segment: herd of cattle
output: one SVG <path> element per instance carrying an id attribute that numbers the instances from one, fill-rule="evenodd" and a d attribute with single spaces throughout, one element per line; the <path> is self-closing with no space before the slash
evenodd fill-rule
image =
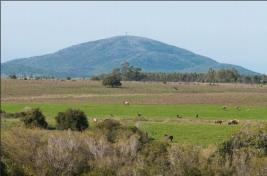
<path id="1" fill-rule="evenodd" d="M 166 134 L 165 134 L 163 138 L 163 140 L 171 142 L 173 141 L 173 136 Z M 239 124 L 239 120 L 235 119 L 227 121 L 227 124 L 230 125 L 237 125 Z M 216 124 L 220 124 L 220 125 L 224 123 L 226 121 L 222 120 L 215 120 L 214 123 Z M 130 105 L 129 101 L 124 101 L 123 104 L 126 105 Z M 93 122 L 97 123 L 98 120 L 94 117 L 93 120 Z M 182 115 L 181 117 L 178 113 L 176 116 L 178 118 L 182 118 Z M 223 106 L 223 108 L 221 109 L 226 110 L 227 108 L 227 106 Z M 199 114 L 196 114 L 195 117 L 198 118 L 199 118 Z M 137 124 L 138 128 L 140 126 L 140 122 L 137 122 L 138 126 Z M 240 110 L 240 107 L 235 108 L 238 110 Z M 142 115 L 138 113 L 137 116 L 141 116 Z"/>
<path id="2" fill-rule="evenodd" d="M 226 123 L 229 125 L 235 125 L 239 124 L 239 120 L 235 119 L 231 120 Z M 224 121 L 222 120 L 215 120 L 215 124 L 223 124 Z"/>
<path id="3" fill-rule="evenodd" d="M 239 124 L 239 120 L 235 119 L 231 120 L 230 120 L 226 123 L 229 125 L 235 125 Z M 226 121 L 222 120 L 215 120 L 215 122 L 214 120 L 215 124 L 222 124 Z M 124 101 L 123 104 L 126 105 L 130 105 L 129 101 Z M 223 110 L 227 110 L 228 107 L 227 106 L 223 106 L 222 108 Z M 182 118 L 182 116 L 178 114 L 175 116 L 178 118 Z M 235 108 L 239 111 L 242 109 L 238 106 Z M 196 114 L 195 117 L 198 118 L 199 118 L 199 114 Z"/>

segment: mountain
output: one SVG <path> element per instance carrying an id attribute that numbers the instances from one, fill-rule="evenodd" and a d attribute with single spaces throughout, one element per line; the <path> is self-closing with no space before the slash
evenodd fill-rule
<path id="1" fill-rule="evenodd" d="M 196 54 L 187 50 L 170 45 L 154 40 L 146 38 L 133 36 L 118 36 L 115 37 L 84 43 L 65 48 L 54 53 L 38 56 L 13 60 L 1 64 L 1 74 L 8 75 L 12 74 L 23 75 L 40 75 L 62 77 L 70 76 L 71 77 L 77 77 L 88 76 L 110 72 L 114 68 L 119 67 L 123 62 L 127 61 L 132 65 L 139 67 L 148 72 L 207 72 L 210 67 L 215 69 L 228 68 L 236 68 L 240 73 L 249 75 L 257 73 L 236 65 L 226 64 L 220 63 L 210 58 Z"/>

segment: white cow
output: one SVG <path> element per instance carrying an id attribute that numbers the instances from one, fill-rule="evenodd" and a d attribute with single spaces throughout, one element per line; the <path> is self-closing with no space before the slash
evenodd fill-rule
<path id="1" fill-rule="evenodd" d="M 124 105 L 129 105 L 129 102 L 128 101 L 124 101 Z"/>

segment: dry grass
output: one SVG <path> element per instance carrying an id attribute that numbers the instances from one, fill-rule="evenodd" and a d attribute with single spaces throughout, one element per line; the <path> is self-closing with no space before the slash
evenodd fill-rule
<path id="1" fill-rule="evenodd" d="M 66 81 L 54 80 L 19 80 L 1 79 L 1 103 L 10 102 L 84 102 L 102 104 L 120 104 L 126 99 L 135 104 L 221 104 L 244 105 L 267 105 L 267 86 L 259 87 L 258 85 L 238 84 L 219 84 L 215 86 L 211 86 L 207 84 L 197 83 L 172 83 L 164 84 L 160 82 L 123 82 L 123 88 L 106 88 L 102 86 L 100 81 L 78 80 L 73 81 L 71 80 Z"/>

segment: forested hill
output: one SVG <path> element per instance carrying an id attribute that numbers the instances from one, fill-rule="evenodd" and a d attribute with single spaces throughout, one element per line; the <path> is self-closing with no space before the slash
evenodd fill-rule
<path id="1" fill-rule="evenodd" d="M 10 61 L 1 64 L 1 74 L 8 75 L 12 74 L 21 75 L 37 75 L 41 76 L 72 77 L 79 77 L 88 76 L 111 72 L 113 68 L 116 68 L 126 61 L 135 66 L 143 69 L 143 71 L 150 72 L 207 72 L 210 67 L 216 70 L 224 68 L 227 69 L 235 68 L 239 73 L 249 75 L 258 74 L 254 72 L 239 66 L 228 64 L 222 64 L 210 58 L 196 54 L 187 50 L 170 45 L 154 40 L 146 38 L 133 36 L 118 36 L 114 37 L 75 45 L 58 51 L 54 53 L 27 58 L 17 59 Z"/>

